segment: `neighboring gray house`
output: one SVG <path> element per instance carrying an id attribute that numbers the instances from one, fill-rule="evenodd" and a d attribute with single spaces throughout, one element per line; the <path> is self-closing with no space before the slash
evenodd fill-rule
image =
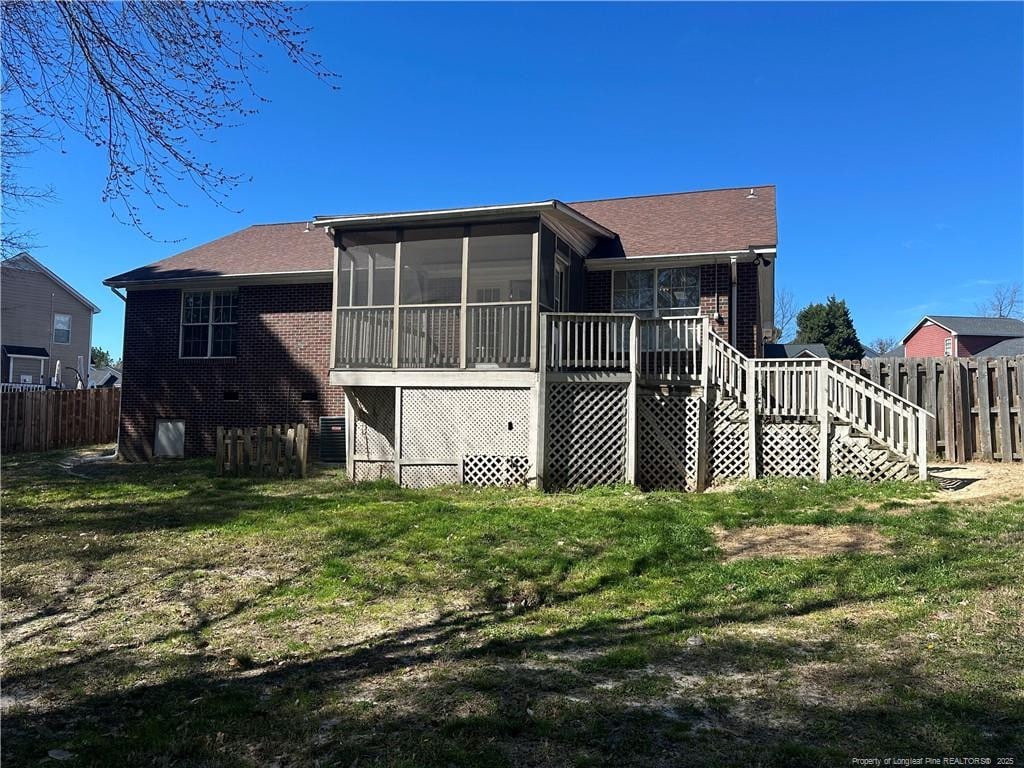
<path id="1" fill-rule="evenodd" d="M 92 335 L 92 318 L 100 309 L 35 258 L 24 252 L 0 262 L 0 382 L 30 385 L 51 385 L 57 383 L 64 388 L 75 388 L 80 384 L 75 370 L 87 381 Z"/>
<path id="2" fill-rule="evenodd" d="M 814 358 L 829 359 L 830 355 L 825 345 L 820 343 L 796 344 L 765 344 L 763 354 L 765 358 Z"/>
<path id="3" fill-rule="evenodd" d="M 120 370 L 112 366 L 90 366 L 89 381 L 89 388 L 120 388 L 122 375 Z"/>

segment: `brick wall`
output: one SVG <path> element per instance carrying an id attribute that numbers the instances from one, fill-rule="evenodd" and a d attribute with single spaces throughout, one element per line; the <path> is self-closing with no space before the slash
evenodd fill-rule
<path id="1" fill-rule="evenodd" d="M 730 265 L 726 263 L 717 265 L 717 282 L 715 265 L 702 265 L 700 276 L 700 314 L 711 318 L 710 330 L 728 341 L 730 330 Z M 719 319 L 714 319 L 717 311 Z"/>
<path id="2" fill-rule="evenodd" d="M 331 284 L 239 287 L 238 357 L 231 359 L 179 360 L 180 290 L 129 291 L 125 314 L 124 368 L 119 442 L 122 455 L 131 461 L 151 458 L 156 418 L 185 419 L 185 449 L 187 457 L 213 453 L 217 425 L 244 427 L 302 421 L 312 427 L 312 440 L 316 443 L 319 415 L 344 415 L 342 388 L 328 386 L 328 367 L 331 330 Z M 238 392 L 238 400 L 224 400 L 224 392 Z M 303 393 L 315 395 L 316 401 L 302 401 Z"/>
<path id="3" fill-rule="evenodd" d="M 737 268 L 737 287 L 736 340 L 732 343 L 739 351 L 748 356 L 760 356 L 763 349 L 762 335 L 758 319 L 759 308 L 758 266 L 751 263 L 738 263 Z"/>

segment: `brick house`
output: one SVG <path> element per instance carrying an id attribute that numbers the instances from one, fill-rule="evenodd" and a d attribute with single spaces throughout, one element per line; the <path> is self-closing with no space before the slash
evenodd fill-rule
<path id="1" fill-rule="evenodd" d="M 526 483 L 552 488 L 623 482 L 698 490 L 717 479 L 775 474 L 867 473 L 876 478 L 905 476 L 914 462 L 924 472 L 923 412 L 828 359 L 761 360 L 764 330 L 772 327 L 777 234 L 774 186 L 562 203 L 558 200 L 470 208 L 319 217 L 307 223 L 256 226 L 105 281 L 127 291 L 120 448 L 125 458 L 211 453 L 216 427 L 305 421 L 312 429 L 315 456 L 319 416 L 344 417 L 346 469 L 352 479 L 391 478 L 403 485 Z M 881 408 L 884 424 L 869 423 Z"/>
<path id="2" fill-rule="evenodd" d="M 1016 340 L 1024 339 L 1024 321 L 1012 318 L 969 317 L 932 315 L 923 317 L 903 339 L 904 357 L 966 357 L 982 355 L 1020 354 L 1024 343 Z"/>
<path id="3" fill-rule="evenodd" d="M 152 264 L 106 279 L 105 285 L 126 290 L 126 303 L 120 451 L 128 459 L 152 458 L 157 420 L 185 420 L 185 456 L 211 454 L 216 425 L 246 426 L 302 420 L 310 424 L 315 442 L 318 417 L 345 413 L 343 387 L 330 385 L 335 238 L 340 240 L 341 224 L 326 234 L 324 227 L 303 222 L 253 226 Z M 623 310 L 650 317 L 668 313 L 710 317 L 711 329 L 748 355 L 760 353 L 763 327 L 771 327 L 776 233 L 774 186 L 763 187 L 589 201 L 562 206 L 570 214 L 559 213 L 573 231 L 544 229 L 559 259 L 541 290 L 551 292 L 557 279 L 559 296 L 540 297 L 544 309 L 606 313 Z M 405 214 L 428 225 L 509 219 L 538 222 L 543 204 Z M 523 280 L 504 280 L 502 299 L 532 297 L 531 279 L 528 273 Z M 364 229 L 379 229 L 404 215 L 392 214 L 369 223 L 366 217 L 347 217 Z M 380 274 L 391 280 L 395 269 L 385 272 L 379 259 L 370 283 L 380 288 Z M 470 300 L 497 298 L 494 286 L 480 286 Z M 434 291 L 459 288 L 454 282 L 437 279 Z"/>

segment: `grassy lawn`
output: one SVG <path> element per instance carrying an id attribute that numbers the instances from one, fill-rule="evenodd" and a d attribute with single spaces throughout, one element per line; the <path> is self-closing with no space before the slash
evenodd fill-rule
<path id="1" fill-rule="evenodd" d="M 572 495 L 477 489 L 403 490 L 387 484 L 352 485 L 327 472 L 301 482 L 213 478 L 210 463 L 196 461 L 150 466 L 93 466 L 84 478 L 63 472 L 52 454 L 7 458 L 3 476 L 3 758 L 7 766 L 58 764 L 47 752 L 65 749 L 66 765 L 325 766 L 850 765 L 851 757 L 978 756 L 1024 758 L 1024 499 L 1001 496 L 959 502 L 921 485 L 758 481 L 728 492 L 691 495 L 609 487 Z M 809 557 L 789 558 L 726 543 L 749 527 L 812 524 L 823 545 Z M 832 534 L 869 535 L 872 546 L 834 545 Z"/>

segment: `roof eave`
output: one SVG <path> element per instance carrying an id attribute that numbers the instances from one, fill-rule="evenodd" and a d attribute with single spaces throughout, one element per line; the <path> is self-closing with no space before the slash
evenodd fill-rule
<path id="1" fill-rule="evenodd" d="M 555 211 L 603 237 L 614 238 L 616 234 L 563 202 L 553 199 L 546 201 L 517 204 L 446 209 L 347 216 L 316 216 L 313 220 L 314 226 L 329 227 L 339 230 L 380 226 L 397 226 L 405 224 L 425 224 L 485 218 L 500 218 L 512 215 L 539 215 L 545 212 Z"/>

